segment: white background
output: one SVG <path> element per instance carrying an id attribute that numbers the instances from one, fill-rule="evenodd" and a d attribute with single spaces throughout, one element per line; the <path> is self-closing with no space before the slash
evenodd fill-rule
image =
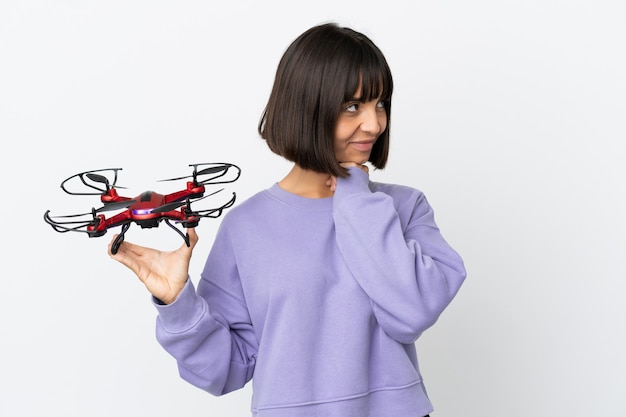
<path id="1" fill-rule="evenodd" d="M 45 209 L 61 215 L 91 210 L 98 198 L 66 196 L 58 186 L 68 176 L 90 169 L 122 167 L 120 182 L 135 195 L 147 189 L 162 190 L 156 180 L 187 174 L 190 162 L 236 162 L 244 171 L 232 189 L 242 199 L 280 179 L 290 166 L 270 152 L 255 130 L 270 89 L 278 60 L 290 42 L 309 26 L 328 21 L 349 25 L 369 35 L 386 54 L 395 78 L 390 167 L 371 173 L 374 180 L 404 183 L 425 191 L 444 235 L 464 257 L 469 275 L 464 287 L 437 324 L 417 342 L 424 377 L 438 417 L 622 416 L 626 410 L 625 320 L 626 316 L 625 126 L 626 106 L 626 4 L 618 0 L 434 1 L 235 1 L 227 2 L 189 1 L 3 0 L 0 4 L 0 117 L 3 230 L 0 317 L 0 416 L 91 416 L 248 416 L 251 391 L 247 388 L 217 399 L 179 379 L 174 361 L 154 341 L 155 312 L 143 286 L 127 269 L 107 257 L 106 247 L 111 235 L 89 240 L 84 234 L 58 234 L 41 220 Z M 132 226 L 126 239 L 166 249 L 178 247 L 182 242 L 168 227 L 146 230 Z M 201 241 L 192 260 L 192 277 L 196 281 L 220 220 L 205 220 L 198 226 Z"/>

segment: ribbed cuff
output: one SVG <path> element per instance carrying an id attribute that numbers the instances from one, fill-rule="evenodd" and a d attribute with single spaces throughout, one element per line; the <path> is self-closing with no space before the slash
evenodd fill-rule
<path id="1" fill-rule="evenodd" d="M 347 197 L 354 194 L 367 193 L 371 193 L 369 186 L 369 175 L 361 169 L 357 167 L 348 167 L 349 177 L 341 177 L 337 178 L 337 185 L 334 196 L 334 205 L 337 206 Z"/>
<path id="2" fill-rule="evenodd" d="M 164 328 L 169 332 L 175 333 L 184 331 L 195 325 L 205 312 L 206 308 L 206 304 L 202 298 L 198 297 L 191 279 L 188 279 L 182 291 L 173 303 L 165 305 L 153 296 L 153 304 L 156 308 L 158 312 L 160 321 Z"/>

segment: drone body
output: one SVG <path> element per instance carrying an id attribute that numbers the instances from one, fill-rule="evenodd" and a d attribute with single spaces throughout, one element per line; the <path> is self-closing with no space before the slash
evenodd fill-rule
<path id="1" fill-rule="evenodd" d="M 120 197 L 114 188 L 100 198 L 104 204 L 103 209 L 125 208 L 122 212 L 108 218 L 103 214 L 97 214 L 99 221 L 88 224 L 86 228 L 91 238 L 103 235 L 109 228 L 131 222 L 138 224 L 142 228 L 150 228 L 157 227 L 162 220 L 175 220 L 181 222 L 187 227 L 195 227 L 199 221 L 199 217 L 185 210 L 186 208 L 167 210 L 169 205 L 175 206 L 187 199 L 197 199 L 204 196 L 205 186 L 187 182 L 187 190 L 165 195 L 150 191 L 146 191 L 134 198 Z"/>
<path id="2" fill-rule="evenodd" d="M 87 171 L 72 176 L 61 182 L 61 188 L 70 195 L 100 195 L 100 200 L 103 206 L 88 213 L 51 217 L 49 210 L 44 213 L 44 220 L 56 231 L 62 233 L 72 231 L 85 233 L 90 237 L 98 237 L 104 235 L 110 227 L 122 226 L 122 230 L 112 244 L 111 252 L 115 254 L 123 241 L 125 233 L 133 222 L 143 228 L 155 228 L 163 221 L 180 235 L 189 246 L 189 237 L 170 222 L 180 223 L 185 228 L 192 228 L 197 226 L 202 217 L 219 217 L 225 209 L 233 205 L 236 197 L 234 192 L 230 200 L 216 208 L 192 210 L 191 203 L 218 193 L 223 189 L 205 195 L 205 185 L 223 184 L 233 182 L 239 178 L 240 170 L 236 165 L 224 163 L 205 163 L 189 165 L 194 168 L 191 176 L 175 178 L 163 181 L 172 181 L 192 178 L 186 184 L 186 188 L 169 194 L 160 194 L 153 191 L 146 191 L 133 198 L 119 195 L 117 189 L 122 187 L 116 186 L 118 172 L 122 168 L 115 168 Z M 84 192 L 69 191 L 71 181 L 79 183 L 80 187 L 87 187 Z M 108 218 L 103 212 L 122 210 Z M 56 220 L 61 218 L 72 218 L 75 220 Z M 111 179 L 101 173 L 108 174 Z M 206 167 L 199 170 L 198 167 Z"/>

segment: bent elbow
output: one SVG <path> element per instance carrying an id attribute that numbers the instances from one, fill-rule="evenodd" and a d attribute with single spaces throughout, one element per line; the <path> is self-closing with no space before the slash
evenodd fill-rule
<path id="1" fill-rule="evenodd" d="M 393 339 L 403 344 L 410 344 L 415 343 L 422 334 L 438 320 L 439 314 L 434 313 L 424 314 L 420 314 L 413 311 L 413 313 L 404 317 L 388 317 L 385 321 L 383 313 L 378 314 L 380 326 L 387 335 Z"/>
<path id="2" fill-rule="evenodd" d="M 254 367 L 254 363 L 245 364 L 234 361 L 231 361 L 227 372 L 216 369 L 212 372 L 208 368 L 203 371 L 201 375 L 190 370 L 179 364 L 178 368 L 180 377 L 189 383 L 215 396 L 221 396 L 244 387 L 252 378 Z"/>

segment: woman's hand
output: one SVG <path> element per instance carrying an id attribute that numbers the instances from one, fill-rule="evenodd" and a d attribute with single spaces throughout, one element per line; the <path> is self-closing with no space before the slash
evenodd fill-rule
<path id="1" fill-rule="evenodd" d="M 352 167 L 357 167 L 361 169 L 366 173 L 369 174 L 369 169 L 367 165 L 361 164 L 354 162 L 341 162 L 340 165 L 345 168 Z M 333 193 L 336 189 L 337 179 L 335 176 L 331 176 L 327 179 L 326 184 L 330 189 Z"/>
<path id="2" fill-rule="evenodd" d="M 150 293 L 165 304 L 170 304 L 176 299 L 184 287 L 189 275 L 189 265 L 193 249 L 199 239 L 194 227 L 187 230 L 190 244 L 189 248 L 184 242 L 180 248 L 174 251 L 165 252 L 137 245 L 124 241 L 120 246 L 116 254 L 111 254 L 111 247 L 115 237 L 108 246 L 108 252 L 111 258 L 121 263 L 133 271 L 144 284 Z"/>

